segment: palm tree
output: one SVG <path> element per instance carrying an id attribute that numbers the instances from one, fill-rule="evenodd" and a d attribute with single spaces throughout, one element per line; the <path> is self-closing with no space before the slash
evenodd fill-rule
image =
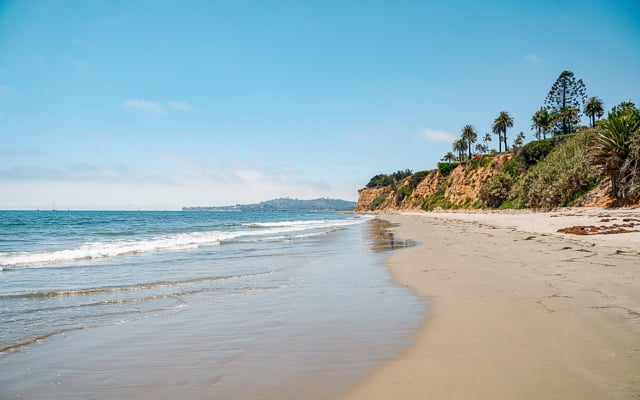
<path id="1" fill-rule="evenodd" d="M 572 133 L 572 124 L 577 124 L 579 121 L 579 109 L 574 107 L 566 107 L 559 112 L 556 116 L 558 121 L 562 122 L 563 129 L 563 133 L 568 134 Z"/>
<path id="2" fill-rule="evenodd" d="M 532 116 L 532 128 L 536 130 L 536 137 L 539 141 L 541 134 L 543 139 L 546 139 L 546 133 L 553 127 L 554 123 L 553 117 L 546 108 L 542 107 Z"/>
<path id="3" fill-rule="evenodd" d="M 612 185 L 612 190 L 611 195 L 615 197 L 619 197 L 618 186 L 618 173 L 622 167 L 630 151 L 631 143 L 634 136 L 640 135 L 640 113 L 636 112 L 627 112 L 616 115 L 609 114 L 609 118 L 603 123 L 603 129 L 598 132 L 595 145 L 591 148 L 592 156 L 597 164 L 601 165 L 606 173 L 611 177 Z"/>
<path id="4" fill-rule="evenodd" d="M 584 114 L 590 118 L 591 122 L 591 127 L 595 128 L 596 116 L 598 119 L 604 115 L 604 108 L 603 101 L 597 97 L 591 97 L 587 102 L 584 107 Z"/>
<path id="5" fill-rule="evenodd" d="M 618 115 L 623 113 L 636 112 L 636 107 L 634 103 L 630 101 L 623 101 L 618 105 L 614 106 L 609 114 L 612 115 Z"/>
<path id="6" fill-rule="evenodd" d="M 499 140 L 503 140 L 505 145 L 505 151 L 508 151 L 507 138 L 506 133 L 508 128 L 513 127 L 514 122 L 512 117 L 509 116 L 508 112 L 504 111 L 501 111 L 498 117 L 494 121 L 493 128 L 493 132 L 499 136 Z M 501 146 L 500 151 L 501 153 Z"/>
<path id="7" fill-rule="evenodd" d="M 462 138 L 453 142 L 453 150 L 457 152 L 458 154 L 458 161 L 463 161 L 464 155 L 464 153 L 467 147 L 467 145 L 466 141 Z"/>
<path id="8" fill-rule="evenodd" d="M 513 146 L 518 148 L 523 146 L 525 138 L 525 136 L 524 132 L 521 131 L 516 137 L 516 138 L 513 143 Z"/>
<path id="9" fill-rule="evenodd" d="M 484 135 L 483 139 L 482 139 L 486 147 L 487 146 L 488 148 L 488 144 L 487 143 L 492 141 L 492 138 L 490 133 L 486 132 Z"/>
<path id="10" fill-rule="evenodd" d="M 478 143 L 477 145 L 476 143 L 475 149 L 476 153 L 483 154 L 488 153 L 489 149 L 487 148 L 489 147 L 484 144 L 482 144 Z"/>
<path id="11" fill-rule="evenodd" d="M 452 152 L 447 152 L 443 158 L 442 159 L 443 161 L 448 162 L 452 162 L 454 161 L 456 157 L 455 156 Z"/>
<path id="12" fill-rule="evenodd" d="M 494 122 L 494 126 L 492 128 L 492 132 L 498 136 L 499 149 L 498 152 L 501 153 L 502 151 L 502 135 L 500 131 L 498 131 Z"/>
<path id="13" fill-rule="evenodd" d="M 477 133 L 472 125 L 469 124 L 464 126 L 461 132 L 461 137 L 464 139 L 468 146 L 468 153 L 470 159 L 472 155 L 472 144 L 476 142 L 477 140 Z"/>

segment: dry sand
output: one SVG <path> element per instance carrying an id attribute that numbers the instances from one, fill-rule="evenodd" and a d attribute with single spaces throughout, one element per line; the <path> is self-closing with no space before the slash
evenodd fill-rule
<path id="1" fill-rule="evenodd" d="M 367 380 L 346 395 L 345 399 L 625 399 L 640 398 L 640 232 L 611 235 L 579 236 L 557 233 L 557 229 L 577 225 L 611 225 L 629 218 L 640 220 L 640 210 L 592 210 L 580 209 L 549 213 L 411 213 L 383 215 L 383 219 L 402 224 L 395 229 L 398 236 L 419 241 L 423 245 L 395 252 L 387 259 L 394 277 L 428 299 L 425 321 L 413 344 L 398 357 L 375 370 Z"/>

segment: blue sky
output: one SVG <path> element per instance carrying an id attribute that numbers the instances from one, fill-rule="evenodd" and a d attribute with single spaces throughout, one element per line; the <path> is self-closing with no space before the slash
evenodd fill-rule
<path id="1" fill-rule="evenodd" d="M 498 113 L 506 109 L 516 121 L 509 138 L 523 130 L 531 140 L 531 115 L 541 107 L 553 82 L 563 70 L 570 70 L 587 85 L 587 95 L 601 97 L 607 109 L 627 99 L 640 104 L 640 3 L 636 1 L 465 1 L 64 1 L 0 0 L 0 209 L 177 209 L 183 206 L 249 203 L 277 197 L 357 199 L 357 191 L 375 174 L 409 168 L 415 171 L 434 168 L 465 124 L 473 124 L 480 134 L 487 132 Z"/>

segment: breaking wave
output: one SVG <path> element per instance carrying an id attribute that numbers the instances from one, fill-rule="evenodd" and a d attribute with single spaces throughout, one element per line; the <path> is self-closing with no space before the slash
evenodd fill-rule
<path id="1" fill-rule="evenodd" d="M 29 267 L 33 268 L 112 257 L 154 252 L 187 250 L 207 246 L 213 246 L 236 241 L 266 241 L 299 239 L 328 232 L 364 222 L 368 218 L 353 218 L 355 219 L 298 221 L 255 223 L 243 224 L 240 230 L 226 231 L 191 232 L 132 239 L 118 239 L 87 242 L 75 248 L 45 251 L 19 252 L 0 253 L 0 270 Z"/>

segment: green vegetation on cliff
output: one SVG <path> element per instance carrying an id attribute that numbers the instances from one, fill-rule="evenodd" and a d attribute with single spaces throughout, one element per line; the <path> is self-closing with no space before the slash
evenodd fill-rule
<path id="1" fill-rule="evenodd" d="M 595 134 L 594 130 L 586 130 L 568 137 L 563 137 L 560 144 L 545 158 L 544 162 L 537 163 L 527 170 L 515 183 L 510 195 L 511 199 L 516 199 L 527 207 L 538 208 L 548 208 L 571 205 L 576 200 L 578 195 L 584 193 L 596 184 L 601 175 L 601 171 L 589 159 L 589 148 L 593 145 Z"/>

